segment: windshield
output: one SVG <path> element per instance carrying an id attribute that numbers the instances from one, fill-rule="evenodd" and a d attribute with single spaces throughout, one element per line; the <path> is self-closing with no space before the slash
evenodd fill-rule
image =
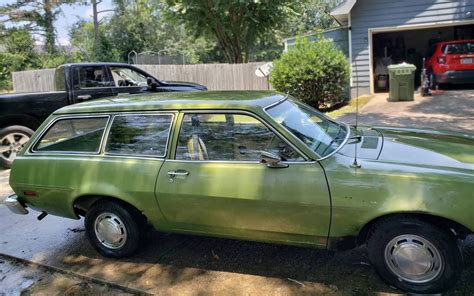
<path id="1" fill-rule="evenodd" d="M 332 121 L 318 111 L 295 100 L 287 99 L 278 104 L 267 109 L 267 113 L 276 121 L 288 130 L 322 158 L 332 153 L 340 147 L 347 136 L 348 130 L 346 125 Z"/>

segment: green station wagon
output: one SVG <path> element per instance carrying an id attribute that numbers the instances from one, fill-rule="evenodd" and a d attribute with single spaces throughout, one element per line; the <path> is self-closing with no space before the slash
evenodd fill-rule
<path id="1" fill-rule="evenodd" d="M 463 261 L 459 242 L 474 232 L 474 135 L 412 129 L 353 127 L 332 120 L 315 110 L 283 94 L 275 92 L 195 92 L 128 96 L 87 102 L 66 107 L 54 112 L 41 126 L 15 160 L 9 182 L 16 194 L 8 198 L 7 205 L 15 213 L 26 214 L 29 208 L 43 212 L 39 218 L 49 214 L 76 219 L 85 216 L 86 232 L 91 243 L 102 255 L 114 257 L 129 256 L 136 251 L 148 223 L 159 231 L 223 237 L 323 248 L 334 250 L 366 244 L 372 264 L 386 281 L 406 291 L 419 292 L 439 292 L 452 287 L 462 271 Z"/>

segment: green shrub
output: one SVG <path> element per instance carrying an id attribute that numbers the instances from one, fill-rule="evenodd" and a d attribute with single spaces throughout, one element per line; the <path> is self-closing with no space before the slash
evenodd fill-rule
<path id="1" fill-rule="evenodd" d="M 346 92 L 349 81 L 349 63 L 343 52 L 336 48 L 333 42 L 327 39 L 321 38 L 314 42 L 310 42 L 306 39 L 298 38 L 295 45 L 274 62 L 274 66 L 270 75 L 270 82 L 276 90 L 287 93 L 308 104 L 319 109 L 340 103 L 347 98 Z"/>

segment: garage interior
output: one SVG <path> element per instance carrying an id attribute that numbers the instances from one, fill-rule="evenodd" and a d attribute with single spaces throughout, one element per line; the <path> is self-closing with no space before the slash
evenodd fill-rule
<path id="1" fill-rule="evenodd" d="M 423 29 L 415 29 L 378 33 L 374 33 L 372 37 L 372 48 L 373 64 L 372 66 L 375 92 L 387 92 L 389 88 L 388 71 L 387 66 L 391 64 L 398 64 L 404 62 L 414 64 L 417 68 L 415 75 L 415 87 L 419 88 L 421 81 L 420 77 L 423 66 L 423 58 L 428 57 L 430 49 L 437 42 L 444 41 L 474 39 L 474 24 L 456 25 Z"/>

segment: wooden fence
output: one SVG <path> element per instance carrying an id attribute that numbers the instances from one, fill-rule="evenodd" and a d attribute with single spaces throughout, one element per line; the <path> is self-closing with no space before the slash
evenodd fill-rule
<path id="1" fill-rule="evenodd" d="M 12 73 L 13 82 L 13 86 L 14 92 L 37 92 L 50 91 L 54 90 L 54 69 L 44 69 L 42 70 L 33 70 L 17 72 Z"/>
<path id="2" fill-rule="evenodd" d="M 161 80 L 195 82 L 207 86 L 209 90 L 266 90 L 270 88 L 266 78 L 256 77 L 255 70 L 265 62 L 258 63 L 238 64 L 207 64 L 185 65 L 135 65 Z M 54 90 L 54 69 L 44 69 L 42 70 L 22 71 L 13 73 L 13 87 L 15 92 L 33 92 L 50 91 Z"/>

